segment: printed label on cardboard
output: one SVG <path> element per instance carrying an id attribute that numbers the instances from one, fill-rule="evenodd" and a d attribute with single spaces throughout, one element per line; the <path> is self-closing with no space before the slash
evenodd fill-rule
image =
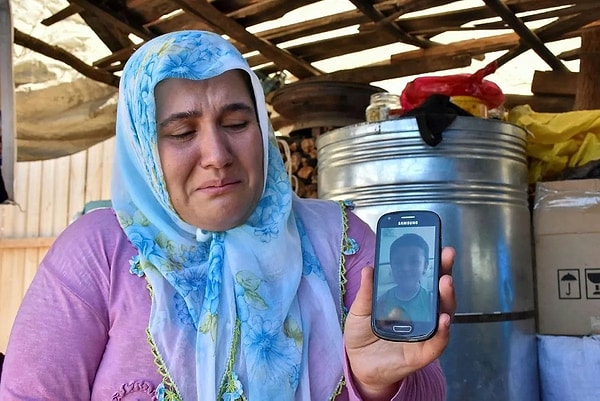
<path id="1" fill-rule="evenodd" d="M 581 299 L 580 281 L 580 273 L 578 269 L 558 269 L 558 299 Z"/>
<path id="2" fill-rule="evenodd" d="M 586 297 L 589 299 L 600 299 L 600 268 L 596 268 L 594 269 L 585 269 L 586 289 Z"/>

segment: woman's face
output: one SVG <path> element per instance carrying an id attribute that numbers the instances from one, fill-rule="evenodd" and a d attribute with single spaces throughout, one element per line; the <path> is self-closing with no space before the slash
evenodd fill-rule
<path id="1" fill-rule="evenodd" d="M 168 79 L 161 82 L 155 87 L 156 115 L 159 155 L 170 199 L 179 216 L 189 224 L 209 231 L 223 231 L 242 224 L 250 216 L 262 194 L 263 184 L 263 154 L 261 134 L 252 97 L 240 70 L 232 70 L 210 79 L 199 81 L 183 79 Z"/>

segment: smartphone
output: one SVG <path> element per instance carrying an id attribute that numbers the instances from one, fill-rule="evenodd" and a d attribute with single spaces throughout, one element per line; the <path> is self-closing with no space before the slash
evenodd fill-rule
<path id="1" fill-rule="evenodd" d="M 377 222 L 376 235 L 376 248 L 371 326 L 375 335 L 386 340 L 412 342 L 426 340 L 433 336 L 437 329 L 439 309 L 439 285 L 441 253 L 441 219 L 434 211 L 394 211 L 381 216 Z"/>

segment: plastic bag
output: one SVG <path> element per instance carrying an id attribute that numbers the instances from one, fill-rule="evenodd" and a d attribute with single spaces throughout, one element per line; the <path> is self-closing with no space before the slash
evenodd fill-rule
<path id="1" fill-rule="evenodd" d="M 407 111 L 419 106 L 427 97 L 433 94 L 443 94 L 449 96 L 471 96 L 480 99 L 490 109 L 494 109 L 502 105 L 505 101 L 505 97 L 501 89 L 495 83 L 482 79 L 486 76 L 496 71 L 497 67 L 496 62 L 492 62 L 481 69 L 472 74 L 460 74 L 444 76 L 419 77 L 407 84 L 401 94 L 401 104 L 404 111 Z"/>
<path id="2" fill-rule="evenodd" d="M 597 382 L 600 375 L 600 336 L 577 337 L 557 336 L 544 336 L 538 335 L 538 355 L 540 371 L 540 386 L 543 401 L 597 401 L 600 393 Z"/>
<path id="3" fill-rule="evenodd" d="M 529 105 L 520 105 L 512 108 L 508 114 L 507 121 L 525 129 L 528 133 L 526 148 L 529 166 L 528 173 L 529 184 L 539 181 L 555 180 L 565 169 L 585 166 L 589 163 L 600 159 L 600 110 L 582 110 L 559 113 L 543 113 L 533 111 Z"/>

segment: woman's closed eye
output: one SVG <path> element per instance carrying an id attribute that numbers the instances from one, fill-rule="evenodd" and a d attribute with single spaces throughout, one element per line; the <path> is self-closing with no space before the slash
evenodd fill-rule
<path id="1" fill-rule="evenodd" d="M 245 129 L 248 125 L 250 123 L 246 120 L 242 121 L 232 121 L 223 123 L 222 126 L 226 129 L 232 131 L 241 131 Z"/>
<path id="2" fill-rule="evenodd" d="M 233 132 L 239 132 L 243 131 L 252 123 L 256 122 L 256 117 L 255 110 L 251 107 L 243 103 L 234 103 L 226 106 L 223 110 L 220 121 L 221 126 L 227 130 Z"/>
<path id="3" fill-rule="evenodd" d="M 169 129 L 164 129 L 159 132 L 159 138 L 172 140 L 177 141 L 183 141 L 192 139 L 196 135 L 197 131 L 194 127 L 180 127 L 178 128 L 172 127 Z"/>
<path id="4" fill-rule="evenodd" d="M 169 135 L 172 139 L 180 141 L 184 141 L 185 140 L 190 139 L 196 134 L 196 130 L 189 130 L 191 131 L 177 132 Z"/>

